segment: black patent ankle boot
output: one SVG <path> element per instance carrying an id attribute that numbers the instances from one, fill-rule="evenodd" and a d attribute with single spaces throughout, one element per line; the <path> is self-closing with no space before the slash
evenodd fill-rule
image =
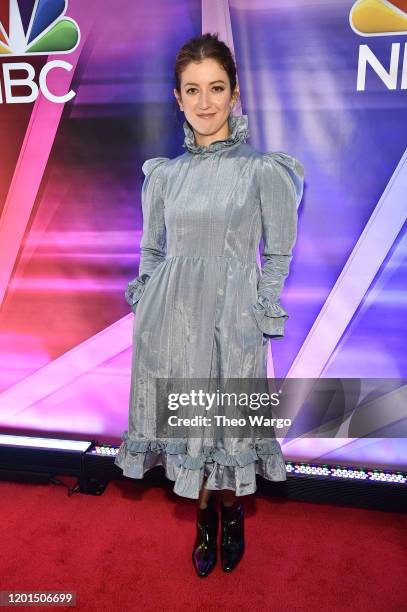
<path id="1" fill-rule="evenodd" d="M 197 531 L 196 538 L 192 554 L 192 559 L 198 576 L 203 577 L 207 576 L 215 566 L 217 559 L 217 539 L 219 518 L 213 494 L 208 501 L 207 508 L 203 509 L 198 508 L 197 517 Z"/>
<path id="2" fill-rule="evenodd" d="M 245 547 L 244 536 L 244 508 L 241 502 L 236 501 L 231 507 L 226 507 L 221 503 L 221 553 L 222 567 L 224 571 L 232 571 L 240 561 L 243 555 Z"/>

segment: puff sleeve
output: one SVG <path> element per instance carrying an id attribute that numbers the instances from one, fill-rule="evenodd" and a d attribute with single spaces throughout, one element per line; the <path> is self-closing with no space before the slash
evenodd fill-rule
<path id="1" fill-rule="evenodd" d="M 125 298 L 135 314 L 137 305 L 143 294 L 148 281 L 156 268 L 165 258 L 166 250 L 166 232 L 164 214 L 164 204 L 162 184 L 162 174 L 163 164 L 170 158 L 156 157 L 145 161 L 142 168 L 145 177 L 141 194 L 143 217 L 143 233 L 140 245 L 141 255 L 139 269 L 139 276 L 128 283 L 125 293 Z"/>
<path id="2" fill-rule="evenodd" d="M 304 169 L 301 163 L 295 158 L 287 154 L 279 152 L 263 154 L 260 184 L 260 196 L 262 227 L 263 247 L 262 257 L 265 261 L 258 287 L 258 303 L 251 305 L 258 325 L 265 335 L 275 339 L 282 339 L 284 335 L 285 322 L 289 317 L 288 312 L 280 305 L 280 297 L 289 269 L 292 258 L 292 252 L 297 236 L 297 210 L 303 194 L 304 178 Z"/>

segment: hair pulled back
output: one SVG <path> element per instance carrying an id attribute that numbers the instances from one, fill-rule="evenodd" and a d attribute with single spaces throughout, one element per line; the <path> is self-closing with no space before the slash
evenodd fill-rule
<path id="1" fill-rule="evenodd" d="M 198 37 L 194 37 L 188 40 L 180 49 L 177 54 L 174 69 L 175 83 L 175 87 L 179 94 L 181 93 L 181 74 L 190 62 L 200 62 L 206 58 L 211 58 L 217 61 L 228 74 L 232 95 L 235 89 L 237 81 L 237 74 L 235 60 L 229 47 L 222 41 L 218 39 L 219 33 L 214 34 L 206 33 Z"/>

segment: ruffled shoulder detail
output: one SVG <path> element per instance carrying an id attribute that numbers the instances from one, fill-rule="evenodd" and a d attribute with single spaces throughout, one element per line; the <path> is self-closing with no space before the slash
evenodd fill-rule
<path id="1" fill-rule="evenodd" d="M 297 209 L 302 198 L 304 186 L 304 179 L 305 173 L 303 164 L 296 158 L 284 152 L 267 152 L 263 154 L 263 161 L 267 164 L 273 165 L 277 164 L 285 170 L 290 178 L 291 179 L 296 199 L 296 203 Z"/>
<path id="2" fill-rule="evenodd" d="M 143 163 L 142 168 L 143 173 L 146 177 L 152 173 L 154 169 L 155 169 L 160 166 L 165 162 L 169 160 L 171 158 L 163 157 L 156 157 L 147 160 Z"/>

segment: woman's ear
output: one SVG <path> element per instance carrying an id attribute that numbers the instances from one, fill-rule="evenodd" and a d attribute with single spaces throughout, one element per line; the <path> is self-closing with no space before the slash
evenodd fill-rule
<path id="1" fill-rule="evenodd" d="M 182 103 L 178 93 L 176 89 L 174 87 L 173 92 L 175 97 L 181 111 L 183 111 Z"/>
<path id="2" fill-rule="evenodd" d="M 240 93 L 239 87 L 240 86 L 236 85 L 234 92 L 232 96 L 231 105 L 231 109 L 234 107 L 238 100 Z"/>

